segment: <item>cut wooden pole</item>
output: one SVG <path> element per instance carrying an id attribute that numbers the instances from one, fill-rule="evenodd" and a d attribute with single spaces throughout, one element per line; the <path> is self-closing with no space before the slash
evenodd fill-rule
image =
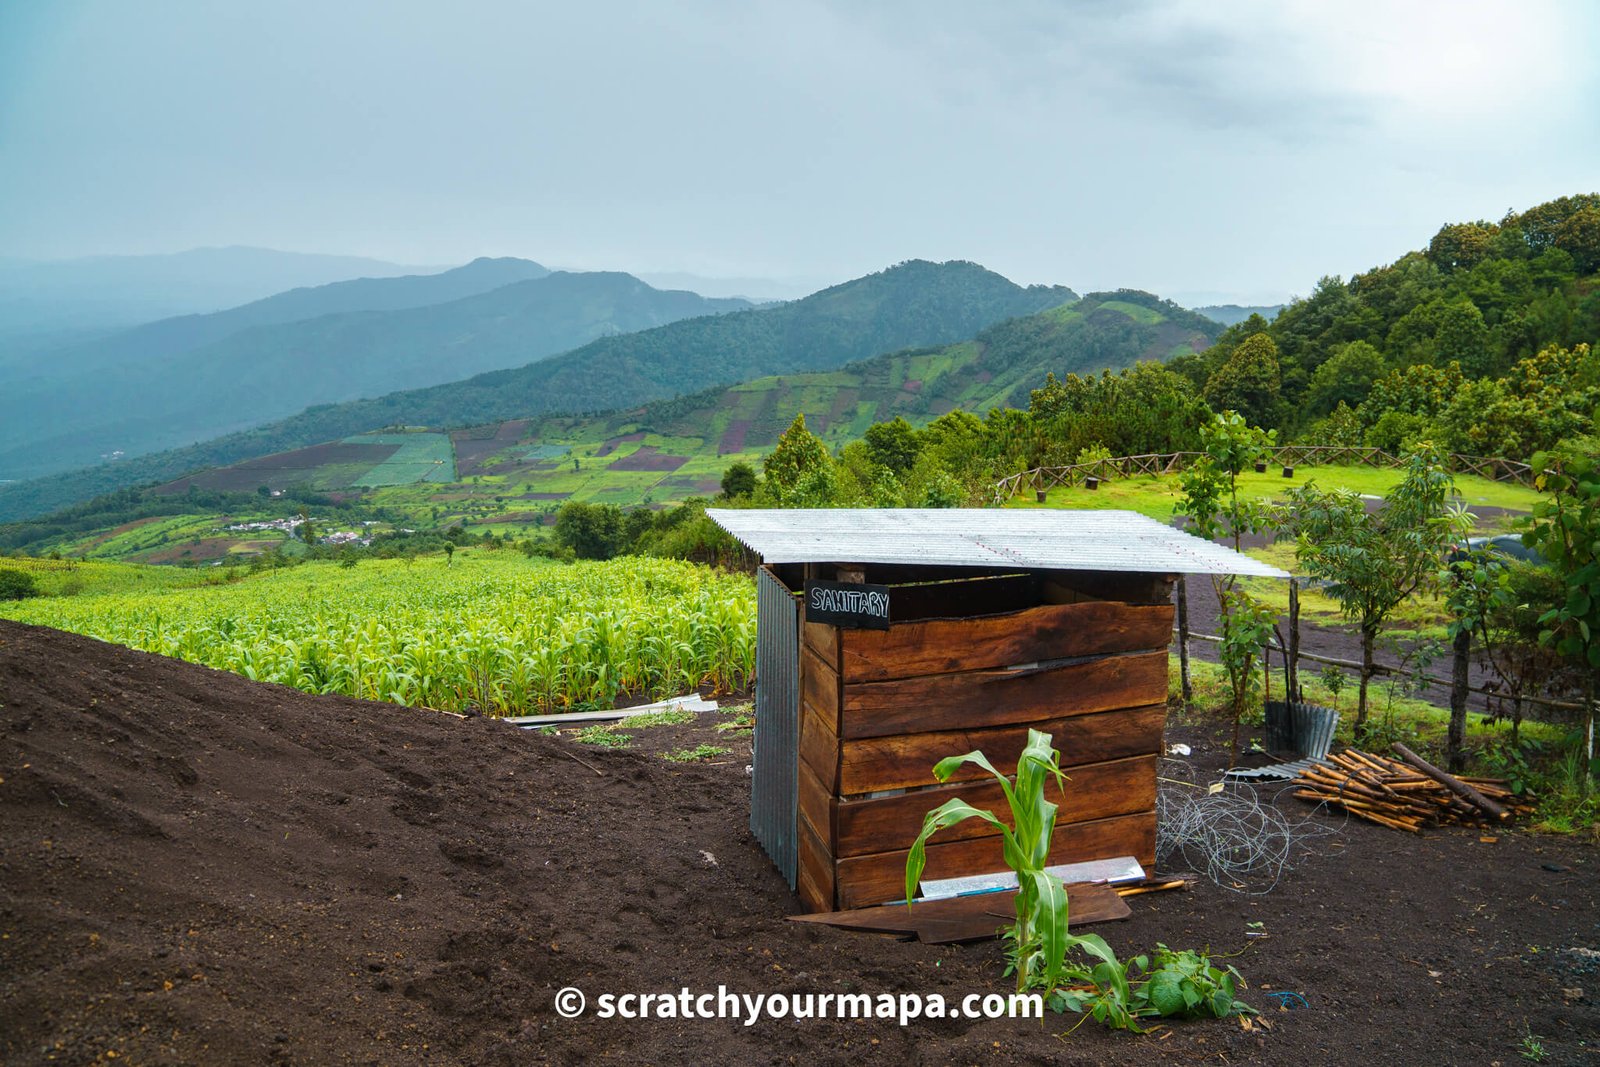
<path id="1" fill-rule="evenodd" d="M 1181 695 L 1185 712 L 1192 711 L 1193 705 L 1193 693 L 1190 669 L 1189 647 L 1188 605 L 1186 579 L 1183 575 L 1176 580 L 1176 608 L 1178 631 Z"/>
<path id="2" fill-rule="evenodd" d="M 1504 807 L 1486 797 L 1476 789 L 1426 761 L 1402 743 L 1394 742 L 1391 748 L 1408 763 L 1437 781 L 1447 789 L 1495 819 L 1507 819 L 1510 814 Z"/>

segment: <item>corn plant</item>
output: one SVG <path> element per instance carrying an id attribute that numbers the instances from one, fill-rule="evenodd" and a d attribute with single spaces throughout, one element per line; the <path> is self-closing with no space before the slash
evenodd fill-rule
<path id="1" fill-rule="evenodd" d="M 1064 795 L 1065 774 L 1060 770 L 1059 757 L 1048 734 L 1030 728 L 1026 745 L 1018 761 L 1015 783 L 997 771 L 980 750 L 947 758 L 935 765 L 934 776 L 940 782 L 948 781 L 961 766 L 972 762 L 998 780 L 1012 815 L 1011 827 L 988 811 L 976 808 L 960 798 L 953 798 L 926 814 L 923 826 L 909 853 L 906 868 L 906 897 L 909 907 L 926 864 L 926 842 L 933 834 L 971 818 L 981 819 L 1000 830 L 1003 857 L 1017 877 L 1019 890 L 1015 899 L 1016 919 L 1009 932 L 1019 992 L 1038 986 L 1051 991 L 1058 983 L 1069 944 L 1067 895 L 1060 879 L 1044 870 L 1050 849 L 1058 806 L 1044 797 L 1047 784 L 1053 779 Z"/>
<path id="2" fill-rule="evenodd" d="M 151 590 L 142 574 L 166 568 L 118 566 L 116 587 L 102 593 L 95 582 L 73 598 L 50 597 L 0 604 L 0 615 L 63 629 L 305 690 L 450 710 L 479 709 L 491 715 L 557 712 L 584 705 L 609 706 L 624 692 L 659 698 L 706 687 L 725 692 L 746 688 L 754 671 L 755 597 L 750 579 L 676 561 L 627 559 L 562 566 L 464 550 L 449 568 L 408 569 L 403 561 L 375 561 L 352 570 L 319 563 L 253 575 L 234 584 Z"/>

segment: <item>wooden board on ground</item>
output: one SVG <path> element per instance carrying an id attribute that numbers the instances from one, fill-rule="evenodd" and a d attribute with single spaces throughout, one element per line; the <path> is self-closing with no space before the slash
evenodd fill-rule
<path id="1" fill-rule="evenodd" d="M 846 911 L 789 916 L 789 920 L 876 933 L 911 934 L 928 943 L 939 944 L 986 940 L 996 937 L 1002 927 L 1015 920 L 1015 890 L 920 902 L 908 908 L 905 904 L 877 906 Z M 1102 884 L 1079 883 L 1067 886 L 1070 923 L 1074 927 L 1129 918 L 1132 910 L 1113 888 Z"/>

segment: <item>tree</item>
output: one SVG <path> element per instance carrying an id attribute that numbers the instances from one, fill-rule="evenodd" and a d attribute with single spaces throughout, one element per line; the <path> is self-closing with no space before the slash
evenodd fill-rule
<path id="1" fill-rule="evenodd" d="M 24 571 L 8 568 L 0 569 L 0 601 L 21 600 L 39 595 L 36 579 L 33 574 Z"/>
<path id="2" fill-rule="evenodd" d="M 1368 687 L 1374 672 L 1373 650 L 1378 636 L 1391 613 L 1411 596 L 1437 588 L 1439 569 L 1448 550 L 1471 527 L 1471 514 L 1453 500 L 1454 482 L 1437 451 L 1427 446 L 1409 458 L 1402 482 L 1386 496 L 1376 511 L 1368 512 L 1365 501 L 1352 489 L 1323 490 L 1311 482 L 1291 490 L 1275 515 L 1281 532 L 1296 537 L 1298 561 L 1309 576 L 1329 583 L 1328 592 L 1339 602 L 1345 618 L 1359 627 L 1362 653 L 1356 728 L 1364 734 L 1368 712 Z"/>
<path id="3" fill-rule="evenodd" d="M 1246 339 L 1210 377 L 1203 392 L 1204 399 L 1215 410 L 1229 410 L 1237 412 L 1253 425 L 1269 424 L 1276 421 L 1281 394 L 1281 373 L 1276 345 L 1267 333 L 1258 333 Z"/>
<path id="4" fill-rule="evenodd" d="M 730 500 L 750 497 L 754 494 L 757 482 L 756 472 L 749 463 L 738 461 L 728 467 L 721 480 L 721 491 L 723 496 Z"/>
<path id="5" fill-rule="evenodd" d="M 1203 456 L 1179 477 L 1183 495 L 1174 510 L 1189 517 L 1189 531 L 1209 540 L 1229 539 L 1238 552 L 1244 535 L 1264 528 L 1267 514 L 1260 505 L 1239 499 L 1238 476 L 1266 454 L 1277 435 L 1248 425 L 1241 415 L 1229 411 L 1215 416 L 1210 424 L 1201 429 Z M 1273 627 L 1269 611 L 1237 585 L 1236 575 L 1211 575 L 1219 605 L 1223 663 L 1229 677 L 1234 725 L 1231 759 L 1237 759 L 1240 724 L 1247 704 L 1259 690 L 1257 667 L 1259 650 Z"/>
<path id="6" fill-rule="evenodd" d="M 1473 267 L 1489 255 L 1498 227 L 1486 221 L 1448 225 L 1442 228 L 1429 243 L 1427 257 L 1441 270 L 1446 272 Z"/>
<path id="7" fill-rule="evenodd" d="M 915 464 L 922 447 L 918 432 L 901 416 L 887 422 L 875 423 L 868 427 L 863 436 L 873 462 L 890 470 L 896 477 L 902 477 L 910 471 Z"/>
<path id="8" fill-rule="evenodd" d="M 1571 254 L 1578 273 L 1587 274 L 1600 270 L 1600 209 L 1592 206 L 1577 210 L 1562 224 L 1556 234 L 1555 246 Z"/>
<path id="9" fill-rule="evenodd" d="M 823 507 L 833 504 L 836 491 L 832 461 L 823 442 L 807 429 L 803 413 L 797 415 L 787 430 L 781 435 L 772 452 L 763 458 L 763 491 L 768 501 L 776 507 Z"/>
<path id="10" fill-rule="evenodd" d="M 1378 350 L 1365 341 L 1355 341 L 1341 346 L 1311 375 L 1307 400 L 1310 410 L 1317 414 L 1327 414 L 1342 404 L 1355 408 L 1365 400 L 1373 385 L 1387 370 L 1386 360 Z"/>
<path id="11" fill-rule="evenodd" d="M 569 549 L 580 559 L 610 559 L 623 547 L 623 518 L 621 510 L 614 505 L 567 501 L 558 512 L 554 533 L 556 542 Z"/>
<path id="12" fill-rule="evenodd" d="M 1565 599 L 1541 615 L 1541 641 L 1580 665 L 1587 674 L 1584 749 L 1589 771 L 1584 783 L 1595 773 L 1594 744 L 1594 704 L 1600 678 L 1600 440 L 1581 438 L 1554 452 L 1535 455 L 1534 468 L 1543 471 L 1536 479 L 1536 487 L 1550 494 L 1550 498 L 1535 505 L 1532 524 L 1524 537 L 1525 543 L 1541 552 L 1563 581 Z"/>

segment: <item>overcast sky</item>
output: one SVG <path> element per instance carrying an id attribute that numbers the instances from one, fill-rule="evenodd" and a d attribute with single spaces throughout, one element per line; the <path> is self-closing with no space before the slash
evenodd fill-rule
<path id="1" fill-rule="evenodd" d="M 1185 300 L 1275 301 L 1422 246 L 1442 222 L 1485 218 L 1600 184 L 1600 4 L 1544 2 L 1216 2 L 838 0 L 546 4 L 521 0 L 23 2 L 0 4 L 0 256 L 49 258 L 243 244 L 442 265 L 485 254 L 526 256 L 551 265 L 834 282 L 913 257 L 974 259 L 1019 281 L 1146 289 Z"/>

